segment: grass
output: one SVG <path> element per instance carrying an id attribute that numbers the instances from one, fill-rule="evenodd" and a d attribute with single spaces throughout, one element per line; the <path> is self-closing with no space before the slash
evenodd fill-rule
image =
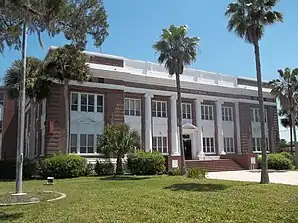
<path id="1" fill-rule="evenodd" d="M 277 185 L 263 185 L 252 183 L 226 181 L 208 180 L 200 181 L 178 177 L 159 176 L 155 177 L 134 177 L 79 178 L 75 179 L 56 180 L 54 187 L 43 186 L 44 181 L 24 181 L 24 189 L 28 191 L 41 190 L 53 190 L 68 194 L 65 199 L 50 203 L 44 202 L 33 205 L 4 207 L 0 208 L 0 222 L 20 222 L 24 223 L 41 222 L 71 222 L 178 222 L 249 222 L 277 222 L 298 223 L 298 188 L 293 186 Z M 0 182 L 0 194 L 14 189 L 14 182 Z"/>

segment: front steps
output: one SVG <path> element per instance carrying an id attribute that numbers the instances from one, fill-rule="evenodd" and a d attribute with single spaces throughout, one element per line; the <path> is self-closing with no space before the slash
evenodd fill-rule
<path id="1" fill-rule="evenodd" d="M 233 171 L 242 170 L 244 169 L 234 161 L 231 159 L 220 159 L 216 160 L 208 160 L 204 161 L 200 160 L 186 160 L 186 167 L 189 168 L 200 168 L 205 170 L 209 172 L 229 171 Z"/>

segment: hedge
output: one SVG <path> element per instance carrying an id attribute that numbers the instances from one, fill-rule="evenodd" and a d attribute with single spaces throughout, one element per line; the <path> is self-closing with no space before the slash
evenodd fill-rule
<path id="1" fill-rule="evenodd" d="M 285 155 L 279 154 L 268 154 L 268 169 L 281 170 L 293 170 L 295 168 L 293 164 L 292 160 L 289 159 L 284 156 Z M 260 168 L 262 164 L 261 160 L 261 156 L 259 156 L 258 158 L 259 160 L 260 166 Z"/>

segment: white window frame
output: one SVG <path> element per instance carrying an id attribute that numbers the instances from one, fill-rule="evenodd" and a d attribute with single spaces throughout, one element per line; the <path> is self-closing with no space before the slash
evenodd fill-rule
<path id="1" fill-rule="evenodd" d="M 95 94 L 83 92 L 77 92 L 73 91 L 75 92 L 71 92 L 70 103 L 70 110 L 75 112 L 98 113 L 104 113 L 104 95 L 102 94 Z M 87 111 L 81 111 L 81 96 L 83 95 L 87 95 L 87 102 L 86 107 L 87 105 Z M 88 100 L 88 96 L 93 94 L 94 98 L 93 112 L 92 111 L 88 111 L 88 105 L 89 107 Z M 75 94 L 77 95 L 78 99 L 77 104 L 73 104 L 72 98 Z M 102 105 L 99 105 L 98 102 L 98 97 L 102 97 Z M 77 109 L 75 110 L 72 109 L 72 105 L 77 106 Z M 98 111 L 98 109 L 99 108 L 103 111 Z"/>
<path id="2" fill-rule="evenodd" d="M 183 119 L 192 119 L 192 104 L 190 103 L 182 103 L 182 115 Z"/>
<path id="3" fill-rule="evenodd" d="M 167 102 L 165 101 L 161 101 L 153 100 L 152 103 L 152 117 L 161 118 L 167 118 L 168 114 L 167 116 Z M 160 103 L 160 110 L 158 110 L 158 106 Z M 160 115 L 160 116 L 157 115 L 161 114 Z M 166 109 L 163 109 L 164 108 Z"/>
<path id="4" fill-rule="evenodd" d="M 235 149 L 234 138 L 232 137 L 224 137 L 224 151 L 227 153 L 235 153 Z"/>
<path id="5" fill-rule="evenodd" d="M 212 120 L 210 121 L 214 120 L 214 106 L 212 105 L 203 104 L 202 106 L 201 104 L 201 119 L 204 120 Z M 207 114 L 206 111 L 206 107 L 207 109 Z M 211 113 L 210 115 L 210 111 L 211 109 Z"/>
<path id="6" fill-rule="evenodd" d="M 153 136 L 152 139 L 152 151 L 157 151 L 163 154 L 163 155 L 167 155 L 168 153 L 168 137 L 166 136 Z"/>
<path id="7" fill-rule="evenodd" d="M 131 98 L 125 98 L 124 101 L 124 105 L 125 115 L 130 116 L 141 116 L 141 99 Z M 127 109 L 126 104 L 128 101 L 128 107 Z M 138 106 L 138 102 L 139 104 L 139 109 Z"/>
<path id="8" fill-rule="evenodd" d="M 261 145 L 261 137 L 253 137 L 252 140 L 252 147 L 253 153 L 260 153 L 262 152 L 261 148 L 262 150 Z M 266 149 L 268 154 L 270 152 L 269 147 L 270 149 L 269 141 L 268 137 L 267 139 L 266 137 Z"/>
<path id="9" fill-rule="evenodd" d="M 205 154 L 216 154 L 215 145 L 215 138 L 213 137 L 203 137 L 203 150 Z M 207 145 L 208 144 L 210 145 Z"/>
<path id="10" fill-rule="evenodd" d="M 97 139 L 99 135 L 97 134 L 83 134 L 71 133 L 70 136 L 69 153 L 73 153 L 82 155 L 86 156 L 91 155 L 95 155 L 102 154 L 97 152 Z M 81 150 L 81 135 L 86 135 L 86 153 L 82 153 Z M 93 151 L 92 153 L 88 152 L 88 147 L 91 147 L 88 144 L 88 136 L 93 136 Z M 71 139 L 72 135 L 76 135 L 76 145 L 73 145 Z M 72 148 L 75 148 L 76 152 L 72 152 Z"/>
<path id="11" fill-rule="evenodd" d="M 222 120 L 225 121 L 233 121 L 233 107 L 227 106 L 222 106 Z"/>
<path id="12" fill-rule="evenodd" d="M 258 123 L 260 122 L 260 111 L 259 113 L 260 109 L 258 108 L 250 108 L 251 122 Z M 267 123 L 267 110 L 266 108 L 264 109 L 265 123 Z"/>

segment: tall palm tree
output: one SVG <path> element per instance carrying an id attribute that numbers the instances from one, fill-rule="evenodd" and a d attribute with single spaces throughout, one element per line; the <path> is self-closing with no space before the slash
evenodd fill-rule
<path id="1" fill-rule="evenodd" d="M 86 63 L 86 56 L 74 45 L 65 45 L 64 47 L 58 48 L 51 53 L 46 60 L 45 65 L 45 72 L 49 74 L 49 76 L 56 80 L 60 81 L 64 86 L 64 98 L 65 120 L 65 130 L 66 128 L 65 137 L 65 153 L 69 152 L 69 143 L 70 121 L 69 84 L 70 81 L 76 81 L 80 83 L 88 80 L 90 76 L 90 72 L 89 67 Z"/>
<path id="2" fill-rule="evenodd" d="M 190 65 L 191 63 L 195 61 L 197 54 L 197 50 L 199 45 L 200 37 L 188 37 L 187 35 L 188 27 L 184 25 L 182 26 L 176 26 L 172 25 L 167 29 L 163 29 L 159 40 L 153 46 L 159 55 L 158 60 L 159 63 L 164 63 L 166 68 L 171 76 L 175 74 L 176 78 L 177 95 L 178 99 L 177 113 L 177 117 L 179 132 L 180 143 L 181 161 L 182 168 L 181 169 L 181 174 L 184 175 L 187 173 L 185 162 L 185 158 L 183 145 L 182 124 L 181 101 L 180 76 L 184 70 L 184 66 Z"/>
<path id="3" fill-rule="evenodd" d="M 267 156 L 265 137 L 265 128 L 264 105 L 263 95 L 262 88 L 262 81 L 261 66 L 260 55 L 259 42 L 264 34 L 264 30 L 265 26 L 273 24 L 278 22 L 282 22 L 283 18 L 283 14 L 279 12 L 273 10 L 279 0 L 238 0 L 234 3 L 230 3 L 225 13 L 225 14 L 229 19 L 228 25 L 227 27 L 230 32 L 234 32 L 236 36 L 246 40 L 246 41 L 254 46 L 254 50 L 256 67 L 259 105 L 260 109 L 261 140 L 262 152 L 262 160 L 261 183 L 269 183 Z"/>
<path id="4" fill-rule="evenodd" d="M 298 148 L 296 132 L 295 124 L 295 120 L 298 109 L 298 68 L 291 70 L 290 68 L 286 68 L 283 70 L 278 70 L 279 75 L 279 79 L 272 80 L 269 84 L 273 87 L 272 88 L 271 94 L 273 94 L 280 102 L 281 106 L 285 112 L 286 110 L 290 116 L 290 126 L 293 130 L 295 149 L 295 153 L 296 167 L 298 167 Z"/>
<path id="5" fill-rule="evenodd" d="M 43 62 L 37 58 L 33 57 L 27 57 L 26 70 L 26 76 L 25 89 L 26 95 L 30 100 L 30 137 L 29 141 L 30 151 L 29 157 L 32 157 L 33 153 L 31 153 L 35 151 L 35 119 L 36 121 L 35 115 L 36 103 L 49 96 L 51 92 L 51 87 L 52 81 L 48 79 L 47 75 L 43 71 Z M 23 65 L 23 60 L 17 60 L 12 63 L 10 68 L 6 72 L 4 78 L 4 84 L 8 87 L 8 91 L 9 97 L 15 99 L 19 98 L 21 87 L 21 80 Z"/>

